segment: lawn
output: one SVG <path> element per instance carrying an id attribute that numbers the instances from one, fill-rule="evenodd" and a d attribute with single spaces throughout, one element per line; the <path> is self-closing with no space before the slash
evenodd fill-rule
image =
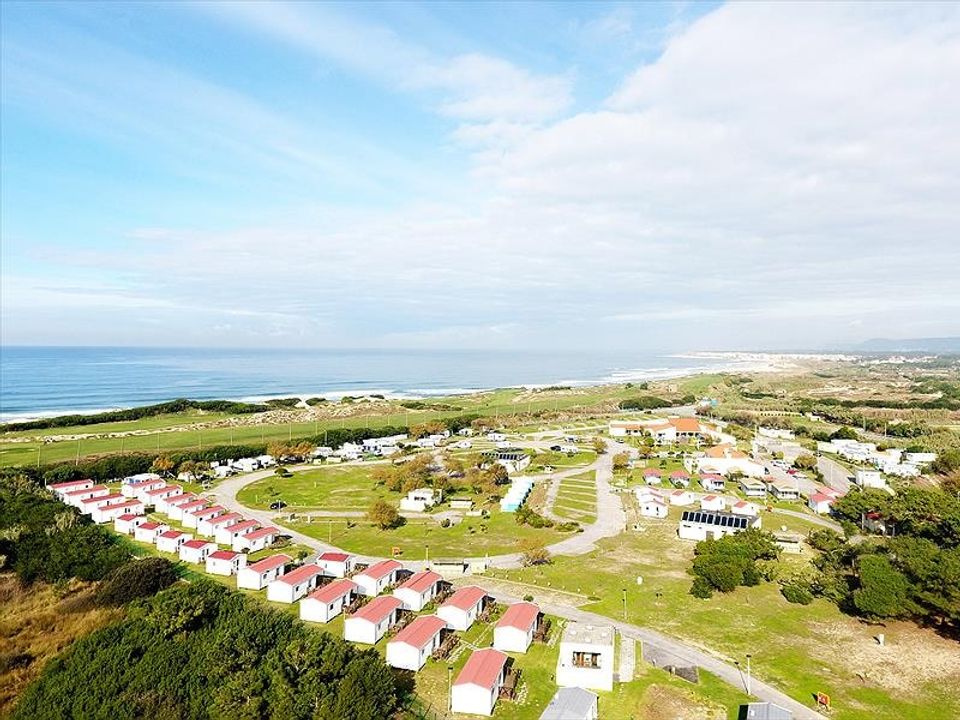
<path id="1" fill-rule="evenodd" d="M 528 473 L 542 472 L 543 468 L 547 466 L 565 469 L 589 465 L 595 461 L 598 456 L 592 451 L 582 451 L 571 454 L 552 451 L 544 451 L 536 454 L 527 469 Z"/>
<path id="2" fill-rule="evenodd" d="M 376 466 L 342 466 L 325 467 L 298 472 L 287 478 L 271 477 L 249 484 L 238 492 L 237 499 L 246 506 L 257 509 L 267 509 L 269 505 L 279 499 L 287 504 L 286 510 L 317 510 L 366 511 L 377 498 L 389 499 L 393 505 L 398 505 L 401 495 L 376 484 L 371 474 Z"/>
<path id="3" fill-rule="evenodd" d="M 944 720 L 960 716 L 960 646 L 907 623 L 887 623 L 885 627 L 870 627 L 842 614 L 832 603 L 820 599 L 808 606 L 788 604 L 774 582 L 699 601 L 688 593 L 691 581 L 687 573 L 695 545 L 675 538 L 678 510 L 673 509 L 667 521 L 640 519 L 641 530 L 601 541 L 598 550 L 578 558 L 556 557 L 551 565 L 510 571 L 492 570 L 489 575 L 528 583 L 548 593 L 552 589 L 575 590 L 585 582 L 584 568 L 589 568 L 590 595 L 597 599 L 583 608 L 615 618 L 622 618 L 622 588 L 627 588 L 627 620 L 648 626 L 714 651 L 731 660 L 741 660 L 750 652 L 755 674 L 806 703 L 818 690 L 832 695 L 836 718 L 843 720 Z M 764 515 L 765 525 L 771 529 L 784 525 L 798 531 L 811 527 L 801 519 Z M 806 562 L 806 556 L 785 556 L 785 566 Z M 878 632 L 884 632 L 888 641 L 882 649 L 872 638 Z"/>
<path id="4" fill-rule="evenodd" d="M 589 472 L 562 479 L 553 507 L 553 511 L 557 516 L 567 519 L 588 524 L 596 521 L 596 495 L 595 472 Z"/>
<path id="5" fill-rule="evenodd" d="M 424 559 L 428 547 L 431 558 L 479 557 L 488 554 L 493 555 L 518 552 L 523 542 L 535 542 L 539 544 L 551 544 L 570 536 L 549 528 L 538 529 L 516 523 L 514 514 L 492 509 L 489 518 L 469 517 L 445 529 L 434 519 L 412 519 L 396 529 L 380 530 L 364 519 L 318 518 L 311 522 L 303 521 L 283 522 L 283 525 L 325 542 L 330 542 L 351 552 L 368 555 L 390 556 L 395 548 L 399 548 L 403 557 L 412 560 Z"/>

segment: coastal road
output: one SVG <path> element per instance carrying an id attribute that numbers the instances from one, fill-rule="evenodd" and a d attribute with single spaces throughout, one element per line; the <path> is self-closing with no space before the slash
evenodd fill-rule
<path id="1" fill-rule="evenodd" d="M 661 665 L 696 666 L 715 675 L 734 687 L 746 691 L 746 678 L 742 668 L 732 662 L 651 629 L 616 620 L 569 605 L 555 602 L 545 602 L 535 597 L 542 610 L 548 614 L 574 621 L 595 625 L 613 626 L 624 636 L 642 642 L 647 654 L 659 656 Z M 826 717 L 754 676 L 751 682 L 751 694 L 760 700 L 774 703 L 791 711 L 795 720 L 827 720 Z M 471 576 L 464 584 L 480 585 L 498 601 L 506 603 L 518 602 L 520 598 L 505 591 L 495 582 L 479 576 Z"/>

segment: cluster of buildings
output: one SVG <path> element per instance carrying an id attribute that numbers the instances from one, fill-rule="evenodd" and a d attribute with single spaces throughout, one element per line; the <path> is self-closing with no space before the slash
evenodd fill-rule
<path id="1" fill-rule="evenodd" d="M 766 473 L 766 468 L 761 464 L 751 459 L 749 455 L 730 444 L 719 444 L 701 452 L 695 453 L 684 460 L 684 465 L 688 471 L 707 474 L 724 475 L 738 474 L 749 477 L 763 477 Z"/>
<path id="2" fill-rule="evenodd" d="M 700 422 L 697 418 L 685 417 L 672 417 L 665 419 L 635 420 L 614 420 L 609 423 L 608 432 L 611 437 L 650 437 L 658 445 L 691 442 L 698 443 L 710 436 L 718 436 L 717 432 Z"/>
<path id="3" fill-rule="evenodd" d="M 513 474 L 521 472 L 529 466 L 531 462 L 531 457 L 526 451 L 519 448 L 511 447 L 500 447 L 492 451 L 485 453 L 485 457 L 488 461 L 496 463 L 502 466 L 507 470 L 508 474 Z"/>
<path id="4" fill-rule="evenodd" d="M 828 442 L 818 442 L 819 452 L 834 454 L 856 463 L 874 466 L 879 471 L 888 475 L 907 478 L 920 476 L 922 467 L 936 460 L 936 453 L 918 452 L 913 453 L 894 448 L 879 451 L 875 443 L 868 443 L 850 439 L 834 439 Z"/>

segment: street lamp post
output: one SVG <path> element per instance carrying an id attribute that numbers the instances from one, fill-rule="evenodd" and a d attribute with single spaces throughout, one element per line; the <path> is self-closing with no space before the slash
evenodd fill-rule
<path id="1" fill-rule="evenodd" d="M 626 587 L 622 588 L 623 606 L 623 618 L 625 622 L 627 618 L 627 592 Z"/>
<path id="2" fill-rule="evenodd" d="M 449 664 L 447 668 L 448 672 L 448 711 L 452 712 L 452 678 L 453 666 Z"/>
<path id="3" fill-rule="evenodd" d="M 747 652 L 746 656 L 747 664 L 747 694 L 752 695 L 751 665 L 751 654 Z"/>

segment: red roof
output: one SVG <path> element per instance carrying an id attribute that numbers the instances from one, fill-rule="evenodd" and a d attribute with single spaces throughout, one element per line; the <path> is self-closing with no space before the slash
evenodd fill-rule
<path id="1" fill-rule="evenodd" d="M 207 513 L 221 513 L 226 509 L 221 506 L 209 506 L 207 507 L 199 508 L 188 513 L 192 516 L 199 517 Z"/>
<path id="2" fill-rule="evenodd" d="M 653 468 L 647 468 L 643 471 L 644 476 L 654 476 L 661 477 L 661 471 L 657 469 Z"/>
<path id="3" fill-rule="evenodd" d="M 430 643 L 439 632 L 447 627 L 447 623 L 436 615 L 427 615 L 418 617 L 396 634 L 394 638 L 388 642 L 393 643 L 403 643 L 419 649 Z"/>
<path id="4" fill-rule="evenodd" d="M 69 491 L 63 494 L 67 497 L 77 496 L 83 493 L 94 491 L 108 490 L 107 486 L 101 485 L 96 485 L 91 487 L 75 490 Z"/>
<path id="5" fill-rule="evenodd" d="M 184 512 L 190 512 L 195 509 L 209 505 L 208 501 L 204 499 L 197 499 L 190 502 L 179 505 L 180 509 Z"/>
<path id="6" fill-rule="evenodd" d="M 524 631 L 529 630 L 535 623 L 540 611 L 538 606 L 532 603 L 526 602 L 520 602 L 509 606 L 495 627 L 501 628 L 504 627 L 512 627 Z"/>
<path id="7" fill-rule="evenodd" d="M 716 500 L 718 496 L 712 495 L 708 495 L 703 498 L 704 502 L 705 501 L 711 502 Z"/>
<path id="8" fill-rule="evenodd" d="M 217 550 L 208 556 L 209 559 L 222 560 L 232 560 L 240 554 L 240 553 L 228 550 Z"/>
<path id="9" fill-rule="evenodd" d="M 358 618 L 377 624 L 391 613 L 402 607 L 402 602 L 395 597 L 387 595 L 377 597 L 362 607 L 349 618 Z"/>
<path id="10" fill-rule="evenodd" d="M 197 496 L 193 493 L 182 493 L 182 494 L 169 497 L 165 499 L 166 506 L 180 506 L 196 500 Z"/>
<path id="11" fill-rule="evenodd" d="M 699 421 L 695 418 L 689 418 L 683 417 L 681 418 L 671 418 L 667 421 L 675 427 L 678 432 L 701 432 L 701 427 Z"/>
<path id="12" fill-rule="evenodd" d="M 422 593 L 436 584 L 442 579 L 440 575 L 432 571 L 422 571 L 412 575 L 396 589 L 409 589 L 419 593 Z"/>
<path id="13" fill-rule="evenodd" d="M 91 504 L 97 502 L 101 502 L 116 499 L 122 499 L 126 500 L 126 497 L 119 493 L 113 493 L 109 494 L 96 497 L 90 498 L 80 501 L 84 504 Z"/>
<path id="14" fill-rule="evenodd" d="M 834 502 L 835 498 L 825 494 L 818 492 L 812 495 L 808 498 L 815 503 L 830 502 Z"/>
<path id="15" fill-rule="evenodd" d="M 238 513 L 226 513 L 207 520 L 210 525 L 218 525 L 233 520 L 241 520 L 243 516 Z"/>
<path id="16" fill-rule="evenodd" d="M 335 562 L 344 562 L 350 557 L 347 553 L 331 552 L 325 552 L 318 557 L 318 560 L 328 561 Z"/>
<path id="17" fill-rule="evenodd" d="M 171 485 L 166 485 L 162 487 L 147 491 L 147 495 L 152 497 L 154 496 L 158 496 L 164 493 L 174 491 L 179 491 L 183 489 L 179 486 Z"/>
<path id="18" fill-rule="evenodd" d="M 670 478 L 689 478 L 689 474 L 684 471 L 680 470 L 676 470 L 670 473 Z"/>
<path id="19" fill-rule="evenodd" d="M 374 564 L 369 567 L 360 574 L 377 580 L 388 575 L 393 572 L 402 568 L 401 563 L 388 559 Z"/>
<path id="20" fill-rule="evenodd" d="M 93 481 L 88 479 L 86 480 L 78 480 L 68 481 L 57 483 L 52 484 L 47 487 L 54 489 L 62 489 L 73 486 L 88 483 Z"/>
<path id="21" fill-rule="evenodd" d="M 356 590 L 358 586 L 349 579 L 344 578 L 330 583 L 316 590 L 307 597 L 325 603 L 329 603 Z"/>
<path id="22" fill-rule="evenodd" d="M 322 573 L 322 570 L 316 565 L 311 563 L 299 567 L 279 577 L 276 581 L 291 585 L 295 585 L 299 583 L 310 579 Z"/>
<path id="23" fill-rule="evenodd" d="M 162 526 L 162 523 L 158 522 L 148 522 L 141 525 L 139 529 L 150 530 L 154 530 Z"/>
<path id="24" fill-rule="evenodd" d="M 125 513 L 116 518 L 118 520 L 128 522 L 133 520 L 139 517 L 144 517 L 141 515 L 130 513 Z"/>
<path id="25" fill-rule="evenodd" d="M 186 534 L 180 531 L 174 530 L 169 530 L 164 532 L 159 535 L 160 538 L 173 539 L 177 538 Z"/>
<path id="26" fill-rule="evenodd" d="M 192 549 L 200 549 L 206 546 L 214 543 L 206 540 L 198 539 L 195 539 L 184 542 L 181 547 L 184 547 Z"/>
<path id="27" fill-rule="evenodd" d="M 289 556 L 282 554 L 277 554 L 254 563 L 248 566 L 248 567 L 256 572 L 261 574 L 287 564 L 292 560 Z"/>
<path id="28" fill-rule="evenodd" d="M 129 501 L 122 503 L 110 506 L 111 508 L 116 509 L 128 508 L 137 507 L 143 508 L 143 502 L 136 500 L 129 500 Z"/>
<path id="29" fill-rule="evenodd" d="M 740 508 L 747 507 L 748 505 L 749 504 L 745 501 L 741 500 L 735 503 L 734 503 L 733 507 Z"/>
<path id="30" fill-rule="evenodd" d="M 442 607 L 454 607 L 465 611 L 471 609 L 481 602 L 483 598 L 487 596 L 486 591 L 479 587 L 475 586 L 467 586 L 458 590 L 448 599 L 443 603 Z"/>
<path id="31" fill-rule="evenodd" d="M 254 540 L 273 535 L 279 534 L 278 528 L 272 526 L 268 526 L 254 531 L 245 535 L 246 539 L 250 540 Z M 239 527 L 239 525 L 231 527 Z"/>
<path id="32" fill-rule="evenodd" d="M 507 655 L 492 648 L 487 648 L 474 651 L 456 679 L 454 685 L 472 684 L 489 690 L 494 688 L 507 660 Z"/>
<path id="33" fill-rule="evenodd" d="M 259 526 L 259 522 L 255 520 L 247 520 L 229 527 L 228 529 L 232 532 L 236 532 L 250 528 L 254 528 Z"/>

